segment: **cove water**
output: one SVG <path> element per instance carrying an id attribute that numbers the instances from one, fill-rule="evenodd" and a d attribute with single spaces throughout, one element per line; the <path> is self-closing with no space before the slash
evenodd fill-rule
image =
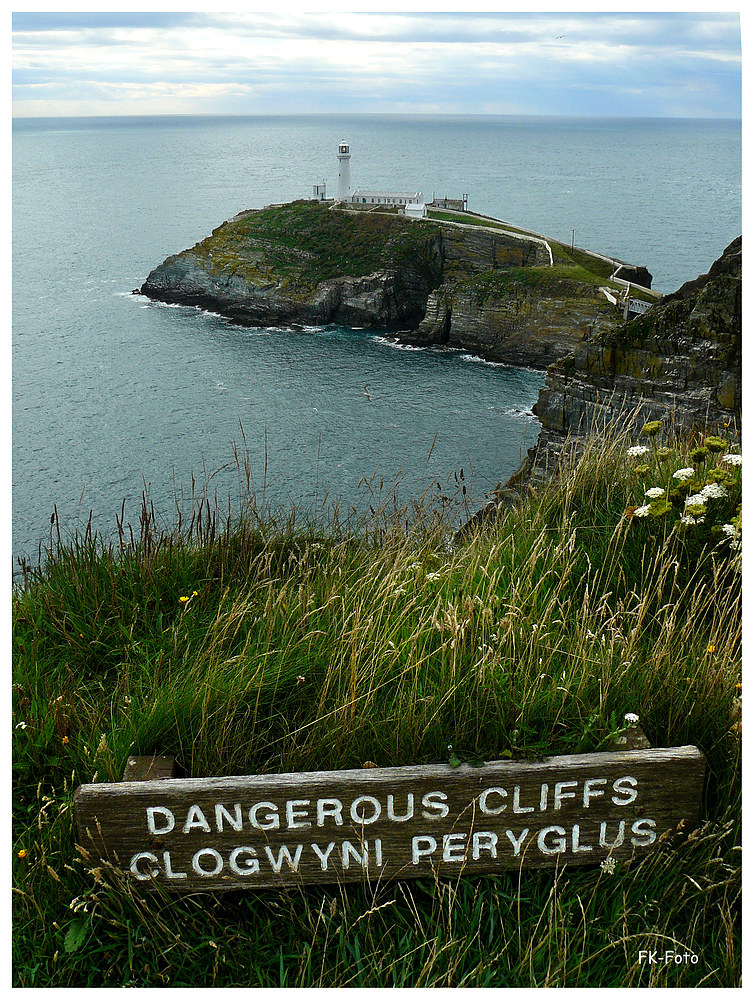
<path id="1" fill-rule="evenodd" d="M 254 484 L 270 504 L 314 509 L 326 497 L 347 507 L 370 499 L 361 477 L 372 477 L 372 488 L 401 476 L 401 497 L 454 485 L 462 470 L 472 509 L 485 492 L 510 476 L 538 434 L 538 423 L 531 413 L 544 373 L 483 363 L 463 352 L 399 349 L 378 331 L 320 328 L 302 330 L 249 330 L 195 309 L 160 305 L 130 294 L 165 257 L 192 245 L 240 210 L 310 196 L 313 184 L 326 180 L 329 195 L 336 190 L 338 141 L 351 142 L 351 185 L 469 198 L 469 208 L 649 268 L 656 288 L 668 292 L 704 271 L 741 230 L 741 122 L 694 120 L 370 116 L 190 117 L 163 118 L 16 119 L 13 129 L 13 555 L 32 557 L 49 538 L 50 516 L 56 507 L 65 534 L 87 524 L 109 536 L 125 500 L 126 520 L 136 524 L 144 488 L 168 524 L 175 510 L 175 496 L 190 493 L 192 476 L 224 501 L 240 493 L 233 447 L 248 447 Z"/>

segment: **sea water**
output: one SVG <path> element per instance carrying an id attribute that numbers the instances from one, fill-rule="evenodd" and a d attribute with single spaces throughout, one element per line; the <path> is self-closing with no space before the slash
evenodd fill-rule
<path id="1" fill-rule="evenodd" d="M 271 505 L 318 509 L 329 503 L 361 507 L 380 498 L 396 480 L 403 501 L 424 491 L 446 496 L 463 483 L 471 510 L 513 472 L 536 439 L 538 423 L 531 413 L 544 373 L 487 364 L 463 351 L 400 350 L 384 332 L 333 327 L 298 330 L 248 329 L 194 308 L 167 307 L 130 293 L 165 256 L 191 246 L 239 210 L 311 196 L 312 185 L 325 180 L 332 195 L 337 181 L 336 146 L 341 139 L 351 142 L 351 186 L 469 197 L 469 208 L 649 268 L 660 291 L 669 291 L 706 270 L 741 229 L 740 122 L 722 121 L 403 116 L 187 117 L 167 118 L 30 119 L 13 122 L 13 555 L 33 557 L 48 538 L 54 509 L 65 535 L 87 523 L 109 536 L 125 501 L 126 520 L 136 524 L 144 490 L 167 523 L 197 482 L 225 503 L 243 491 L 234 455 L 247 449 L 253 489 Z"/>

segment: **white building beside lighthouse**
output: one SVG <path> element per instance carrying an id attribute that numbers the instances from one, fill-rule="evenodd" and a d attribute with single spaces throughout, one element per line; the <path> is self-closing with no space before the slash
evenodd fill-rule
<path id="1" fill-rule="evenodd" d="M 338 148 L 338 178 L 336 198 L 339 201 L 350 201 L 350 146 L 348 142 L 341 141 Z"/>
<path id="2" fill-rule="evenodd" d="M 421 203 L 422 196 L 421 192 L 404 192 L 360 189 L 352 193 L 350 189 L 350 145 L 345 142 L 340 142 L 338 151 L 339 173 L 338 177 L 337 200 L 353 204 L 366 205 L 385 205 L 403 208 L 410 204 L 416 205 Z"/>
<path id="3" fill-rule="evenodd" d="M 462 199 L 435 199 L 427 205 L 424 201 L 421 191 L 409 192 L 362 189 L 351 192 L 350 169 L 350 144 L 346 141 L 341 141 L 338 146 L 338 177 L 335 202 L 360 208 L 367 211 L 382 210 L 381 206 L 388 207 L 409 218 L 427 218 L 428 208 L 446 208 L 467 212 L 468 196 L 464 194 Z M 327 200 L 325 180 L 321 184 L 313 185 L 313 200 L 323 202 Z"/>

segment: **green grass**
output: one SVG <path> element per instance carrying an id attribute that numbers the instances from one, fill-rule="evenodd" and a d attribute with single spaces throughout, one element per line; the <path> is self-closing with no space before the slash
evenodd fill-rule
<path id="1" fill-rule="evenodd" d="M 626 460 L 626 440 L 590 443 L 579 463 L 496 522 L 450 544 L 447 525 L 432 506 L 397 517 L 386 503 L 359 532 L 339 524 L 268 520 L 252 504 L 229 524 L 205 504 L 181 530 L 160 530 L 146 505 L 139 530 L 112 547 L 88 534 L 52 548 L 42 569 L 28 572 L 13 598 L 13 778 L 14 984 L 21 987 L 160 986 L 275 987 L 735 986 L 740 984 L 740 725 L 736 722 L 741 651 L 740 578 L 729 550 L 709 542 L 702 528 L 679 534 L 674 513 L 658 519 L 626 516 L 669 469 L 673 459 Z M 447 761 L 448 744 L 488 759 L 591 751 L 603 748 L 626 711 L 637 712 L 654 746 L 698 745 L 708 762 L 700 828 L 675 850 L 663 849 L 610 875 L 596 868 L 514 872 L 478 878 L 170 897 L 145 894 L 129 882 L 87 874 L 75 850 L 71 796 L 81 782 L 119 780 L 129 754 L 173 753 L 191 776 L 261 773 Z M 639 949 L 695 953 L 697 965 L 639 965 Z M 730 503 L 737 502 L 740 470 L 729 476 Z"/>
<path id="2" fill-rule="evenodd" d="M 282 280 L 289 295 L 306 295 L 322 281 L 346 275 L 358 277 L 386 268 L 401 268 L 418 273 L 433 287 L 442 281 L 441 267 L 432 239 L 435 226 L 417 224 L 391 212 L 344 212 L 313 202 L 295 202 L 247 213 L 218 227 L 211 236 L 194 246 L 191 252 L 206 260 L 208 266 L 217 273 L 236 274 L 257 285 Z M 594 287 L 605 283 L 615 266 L 585 252 L 554 242 L 552 246 L 555 263 L 548 276 L 540 273 L 544 268 L 516 269 L 519 279 L 534 287 L 566 277 L 574 282 Z M 464 224 L 506 229 L 526 235 L 526 231 L 469 215 L 461 217 Z M 431 212 L 430 219 L 435 222 L 460 221 L 453 213 Z M 505 284 L 505 280 L 498 271 L 490 271 L 486 280 Z"/>
<path id="3" fill-rule="evenodd" d="M 427 215 L 427 219 L 438 221 L 447 221 L 467 225 L 489 228 L 500 229 L 525 236 L 537 236 L 530 231 L 510 224 L 503 221 L 467 213 L 429 209 Z"/>
<path id="4" fill-rule="evenodd" d="M 592 285 L 609 284 L 608 279 L 618 266 L 613 262 L 578 248 L 572 248 L 566 244 L 547 238 L 552 251 L 554 267 L 550 271 L 557 271 L 559 276 L 566 276 L 576 281 Z M 433 210 L 428 213 L 430 220 L 455 222 L 467 225 L 501 229 L 525 236 L 535 235 L 529 231 L 503 222 L 457 213 L 452 213 Z M 611 285 L 619 290 L 623 290 L 621 285 Z M 654 297 L 648 295 L 646 300 L 655 301 Z M 531 270 L 538 271 L 543 269 L 537 268 Z M 533 283 L 537 281 L 535 276 Z"/>
<path id="5" fill-rule="evenodd" d="M 349 213 L 330 209 L 320 203 L 300 201 L 248 213 L 217 228 L 212 235 L 195 246 L 191 252 L 205 258 L 213 270 L 239 274 L 251 281 L 286 277 L 292 292 L 308 292 L 324 280 L 343 276 L 363 276 L 385 268 L 404 268 L 419 273 L 431 281 L 439 281 L 431 245 L 431 233 L 394 214 L 376 213 Z"/>
<path id="6" fill-rule="evenodd" d="M 465 282 L 475 289 L 480 306 L 489 298 L 498 299 L 505 298 L 511 291 L 521 287 L 535 290 L 561 298 L 582 298 L 607 282 L 579 266 L 558 263 L 551 267 L 515 267 L 498 271 L 488 271 L 469 279 Z"/>

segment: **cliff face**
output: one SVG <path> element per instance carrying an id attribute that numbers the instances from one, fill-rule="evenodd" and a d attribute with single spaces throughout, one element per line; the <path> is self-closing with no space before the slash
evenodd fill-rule
<path id="1" fill-rule="evenodd" d="M 536 275 L 540 279 L 535 285 L 529 276 L 515 268 L 506 275 L 506 281 L 491 289 L 472 281 L 446 284 L 430 294 L 424 319 L 411 341 L 421 344 L 444 344 L 450 347 L 463 348 L 491 360 L 522 366 L 545 367 L 575 349 L 586 337 L 618 325 L 620 316 L 594 286 L 566 279 L 545 280 L 547 272 Z"/>
<path id="2" fill-rule="evenodd" d="M 619 315 L 597 291 L 603 276 L 592 274 L 561 256 L 555 269 L 543 240 L 472 225 L 461 226 L 434 221 L 411 221 L 392 214 L 336 212 L 318 203 L 301 202 L 245 213 L 217 228 L 205 241 L 166 260 L 151 272 L 139 292 L 155 299 L 203 307 L 248 325 L 341 324 L 387 328 L 407 342 L 465 348 L 492 360 L 541 368 L 571 351 L 588 334 L 618 325 Z"/>
<path id="3" fill-rule="evenodd" d="M 438 233 L 421 232 L 393 215 L 350 216 L 315 203 L 296 203 L 244 214 L 222 225 L 196 246 L 168 259 L 150 273 L 139 292 L 152 298 L 210 309 L 249 326 L 276 326 L 290 323 L 374 325 L 388 328 L 420 322 L 429 292 L 440 280 L 442 264 Z"/>
<path id="4" fill-rule="evenodd" d="M 258 326 L 282 326 L 290 323 L 320 325 L 335 323 L 360 326 L 373 325 L 388 328 L 418 321 L 423 315 L 429 288 L 428 278 L 410 269 L 378 271 L 367 275 L 323 280 L 305 294 L 290 282 L 276 277 L 253 279 L 242 273 L 224 268 L 217 271 L 208 267 L 206 260 L 192 251 L 186 251 L 179 255 L 171 257 L 150 273 L 140 292 L 152 298 L 167 302 L 195 305 L 217 312 L 245 325 Z"/>
<path id="5" fill-rule="evenodd" d="M 731 243 L 707 273 L 687 283 L 638 318 L 614 330 L 589 338 L 571 354 L 550 366 L 535 409 L 543 427 L 537 445 L 529 455 L 529 473 L 534 482 L 553 472 L 568 435 L 576 438 L 609 425 L 621 412 L 639 428 L 645 421 L 662 419 L 667 428 L 679 431 L 697 429 L 719 434 L 727 426 L 739 426 L 741 409 L 742 315 L 742 241 L 740 237 Z"/>

